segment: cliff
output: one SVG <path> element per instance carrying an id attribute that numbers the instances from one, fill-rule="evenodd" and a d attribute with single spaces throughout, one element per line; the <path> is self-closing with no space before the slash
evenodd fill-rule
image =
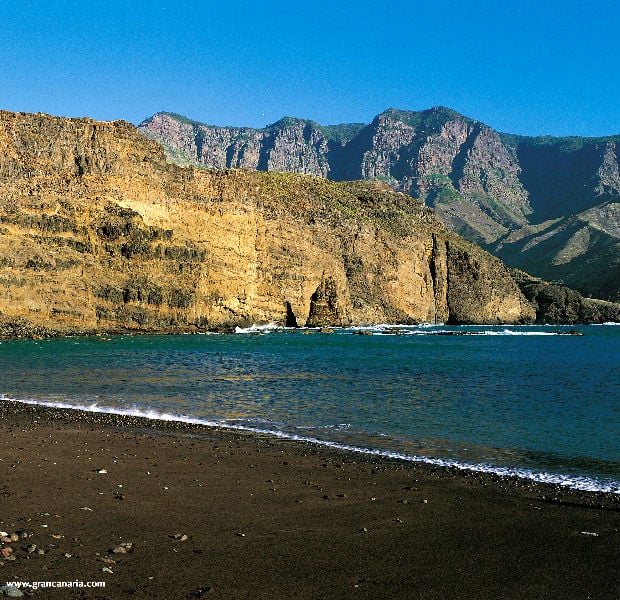
<path id="1" fill-rule="evenodd" d="M 588 323 L 593 324 L 599 324 L 613 322 L 620 323 L 620 304 L 585 297 L 573 289 L 543 281 L 519 270 L 514 269 L 512 274 L 524 295 L 536 310 L 536 324 L 559 324 L 568 325 Z"/>
<path id="2" fill-rule="evenodd" d="M 161 143 L 171 161 L 213 168 L 244 168 L 268 171 L 274 170 L 313 174 L 336 181 L 363 179 L 386 182 L 395 189 L 417 198 L 434 209 L 439 219 L 450 229 L 502 258 L 507 264 L 575 288 L 584 294 L 612 300 L 620 300 L 620 135 L 603 138 L 539 138 L 501 134 L 479 122 L 442 107 L 416 112 L 389 109 L 368 124 L 351 124 L 327 127 L 306 120 L 287 118 L 263 129 L 212 127 L 164 112 L 145 120 L 139 128 L 144 135 Z"/>
<path id="3" fill-rule="evenodd" d="M 41 114 L 0 113 L 0 335 L 17 335 L 112 331 L 167 331 L 225 329 L 254 322 L 344 324 L 429 321 L 433 322 L 520 323 L 534 320 L 534 311 L 499 260 L 445 229 L 426 206 L 380 183 L 349 182 L 335 183 L 315 176 L 231 169 L 219 171 L 178 166 L 168 163 L 161 148 L 126 123 L 56 118 Z"/>

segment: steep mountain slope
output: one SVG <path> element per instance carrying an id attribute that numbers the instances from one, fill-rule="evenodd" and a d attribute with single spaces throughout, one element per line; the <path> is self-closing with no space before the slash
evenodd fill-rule
<path id="1" fill-rule="evenodd" d="M 356 323 L 434 321 L 494 323 L 531 322 L 536 314 L 499 260 L 445 229 L 423 204 L 380 183 L 334 183 L 314 176 L 240 170 L 213 171 L 174 165 L 166 161 L 161 147 L 140 135 L 133 126 L 120 121 L 107 123 L 0 111 L 0 335 L 137 330 L 143 331 L 221 329 L 256 322 L 323 325 Z"/>
<path id="2" fill-rule="evenodd" d="M 175 162 L 214 168 L 240 167 L 260 170 L 308 173 L 338 181 L 362 179 L 381 181 L 426 203 L 450 229 L 502 257 L 508 264 L 574 287 L 583 293 L 609 299 L 620 299 L 620 136 L 601 138 L 531 138 L 498 133 L 483 124 L 448 109 L 441 107 L 419 112 L 387 110 L 369 123 L 326 127 L 301 119 L 286 118 L 264 129 L 212 127 L 162 112 L 143 122 L 139 128 L 144 135 L 163 144 L 168 157 Z"/>
<path id="3" fill-rule="evenodd" d="M 528 191 L 532 211 L 529 224 L 500 238 L 487 247 L 496 255 L 544 278 L 568 283 L 577 289 L 595 297 L 620 300 L 620 174 L 619 170 L 620 136 L 608 138 L 527 138 L 512 136 L 503 136 L 507 145 L 513 149 L 522 168 L 521 180 Z"/>

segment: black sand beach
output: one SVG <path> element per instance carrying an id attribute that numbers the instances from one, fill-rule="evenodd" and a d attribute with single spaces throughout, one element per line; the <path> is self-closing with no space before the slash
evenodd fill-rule
<path id="1" fill-rule="evenodd" d="M 105 582 L 105 588 L 39 589 L 22 591 L 33 598 L 114 598 L 417 599 L 616 599 L 620 597 L 620 496 L 572 491 L 552 486 L 383 459 L 266 437 L 176 423 L 37 407 L 0 400 L 0 530 L 8 535 L 0 545 L 0 584 L 12 581 L 39 582 Z"/>

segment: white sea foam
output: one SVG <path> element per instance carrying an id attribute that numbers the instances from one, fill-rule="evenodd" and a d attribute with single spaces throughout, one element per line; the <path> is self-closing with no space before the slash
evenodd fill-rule
<path id="1" fill-rule="evenodd" d="M 573 331 L 563 331 L 567 327 L 559 325 L 554 330 L 544 329 L 531 329 L 539 326 L 518 326 L 518 328 L 508 328 L 498 329 L 493 326 L 455 326 L 447 329 L 444 323 L 396 324 L 381 323 L 377 324 L 359 325 L 347 327 L 329 327 L 332 331 L 345 334 L 360 333 L 375 335 L 474 335 L 505 336 L 543 336 L 570 335 Z M 286 327 L 273 323 L 266 324 L 254 324 L 248 327 L 235 327 L 235 334 L 265 334 L 283 332 L 294 332 L 311 330 L 317 331 L 322 328 L 309 328 L 305 327 L 295 328 Z M 615 323 L 607 323 L 607 325 L 619 325 Z"/>
<path id="2" fill-rule="evenodd" d="M 440 336 L 457 335 L 470 336 L 546 336 L 567 335 L 566 333 L 558 331 L 548 331 L 538 330 L 534 331 L 505 329 L 501 330 L 487 329 L 473 329 L 469 328 L 461 329 L 435 329 L 421 330 L 411 329 L 404 332 L 405 335 L 435 335 Z"/>
<path id="3" fill-rule="evenodd" d="M 490 330 L 485 330 L 479 333 L 486 335 L 497 335 L 520 336 L 548 336 L 559 335 L 559 332 L 537 331 L 526 331 L 505 329 L 500 331 Z"/>
<path id="4" fill-rule="evenodd" d="M 267 324 L 254 324 L 249 327 L 244 328 L 240 327 L 235 327 L 235 333 L 240 334 L 247 334 L 268 333 L 280 330 L 284 330 L 285 328 L 279 325 L 272 323 Z"/>
<path id="5" fill-rule="evenodd" d="M 382 323 L 378 324 L 357 325 L 348 327 L 341 327 L 335 326 L 326 328 L 331 330 L 346 333 L 369 332 L 377 334 L 395 332 L 405 332 L 430 329 L 431 328 L 444 326 L 444 323 L 422 323 L 414 325 L 406 324 L 393 324 Z M 235 333 L 240 334 L 255 334 L 288 331 L 294 332 L 299 331 L 317 331 L 323 329 L 320 327 L 296 327 L 298 328 L 285 327 L 274 323 L 260 324 L 255 323 L 248 327 L 235 327 Z"/>
<path id="6" fill-rule="evenodd" d="M 372 448 L 359 447 L 343 443 L 321 440 L 314 437 L 291 434 L 269 429 L 263 429 L 221 421 L 198 418 L 187 415 L 178 415 L 151 410 L 145 410 L 134 408 L 125 409 L 121 408 L 101 406 L 95 403 L 87 404 L 73 404 L 66 402 L 44 402 L 32 399 L 15 399 L 0 394 L 0 400 L 32 405 L 37 405 L 54 408 L 137 417 L 155 420 L 186 423 L 269 435 L 278 438 L 320 445 L 344 451 L 395 459 L 407 462 L 423 463 L 435 466 L 455 468 L 459 470 L 497 475 L 507 477 L 516 477 L 541 483 L 551 484 L 582 491 L 620 494 L 620 481 L 595 479 L 591 478 L 533 471 L 528 469 L 512 467 L 501 467 L 489 464 L 460 462 L 456 460 L 413 455 Z"/>
<path id="7" fill-rule="evenodd" d="M 347 423 L 340 423 L 338 424 L 312 425 L 303 426 L 303 425 L 296 426 L 295 429 L 302 431 L 305 430 L 305 431 L 316 430 L 323 431 L 327 430 L 338 431 L 346 430 L 351 428 L 351 424 Z"/>

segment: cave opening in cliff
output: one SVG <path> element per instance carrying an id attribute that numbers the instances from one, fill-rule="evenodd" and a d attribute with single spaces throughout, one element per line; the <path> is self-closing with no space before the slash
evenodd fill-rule
<path id="1" fill-rule="evenodd" d="M 297 320 L 292 308 L 291 304 L 287 300 L 286 305 L 286 316 L 285 327 L 293 327 L 297 328 L 298 326 Z"/>

